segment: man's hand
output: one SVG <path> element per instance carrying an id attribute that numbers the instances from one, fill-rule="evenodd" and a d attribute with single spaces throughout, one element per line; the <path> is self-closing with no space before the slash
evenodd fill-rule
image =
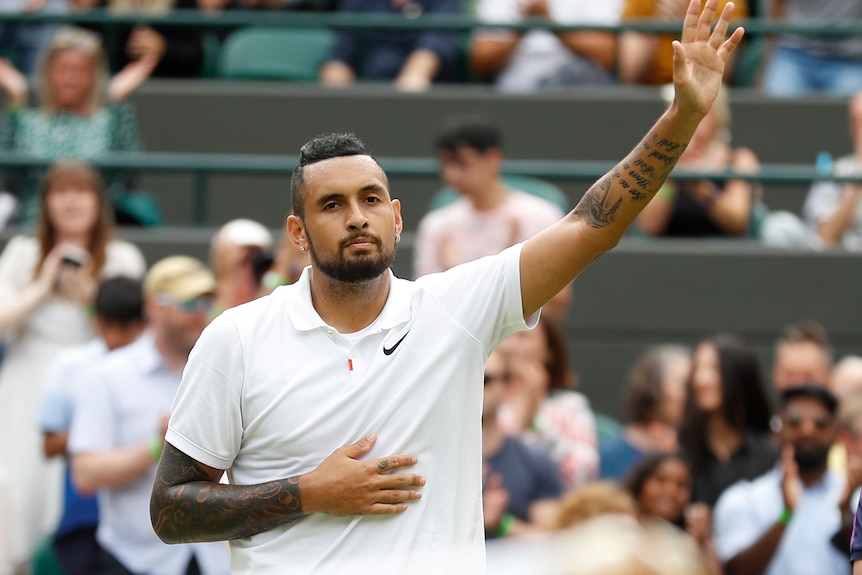
<path id="1" fill-rule="evenodd" d="M 363 461 L 359 459 L 368 453 L 376 442 L 377 436 L 373 435 L 356 443 L 337 449 L 313 471 L 298 478 L 303 513 L 321 512 L 333 515 L 374 515 L 395 514 L 407 511 L 407 502 L 421 499 L 421 493 L 414 488 L 424 486 L 425 480 L 421 475 L 394 472 L 400 468 L 414 466 L 418 461 L 416 457 L 407 455 L 394 455 Z"/>
<path id="2" fill-rule="evenodd" d="M 741 41 L 744 33 L 743 28 L 738 28 L 726 39 L 730 19 L 734 12 L 733 2 L 726 4 L 714 28 L 711 25 L 715 16 L 718 0 L 709 0 L 701 13 L 700 10 L 701 0 L 691 0 L 685 16 L 681 41 L 673 41 L 674 57 L 674 72 L 675 104 L 682 112 L 696 112 L 703 116 L 709 111 L 721 85 L 726 64 L 731 54 Z"/>

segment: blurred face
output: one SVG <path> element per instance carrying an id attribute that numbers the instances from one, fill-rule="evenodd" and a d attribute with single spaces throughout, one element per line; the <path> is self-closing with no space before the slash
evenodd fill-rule
<path id="1" fill-rule="evenodd" d="M 801 341 L 803 342 L 786 342 L 779 345 L 776 351 L 775 361 L 772 377 L 775 388 L 780 392 L 786 389 L 807 383 L 811 383 L 828 388 L 830 376 L 830 364 L 828 356 L 821 347 L 812 342 Z"/>
<path id="2" fill-rule="evenodd" d="M 74 50 L 64 50 L 57 53 L 48 65 L 47 74 L 48 86 L 57 106 L 63 109 L 77 109 L 85 105 L 89 95 L 95 86 L 96 78 L 96 67 L 92 57 L 82 52 Z"/>
<path id="3" fill-rule="evenodd" d="M 308 246 L 315 268 L 327 276 L 341 282 L 352 283 L 375 279 L 387 271 L 394 259 L 396 248 L 396 233 L 400 233 L 402 226 L 399 201 L 390 199 L 387 180 L 379 166 L 369 156 L 350 156 L 329 159 L 305 167 L 304 217 L 288 216 L 288 230 L 296 243 Z"/>
<path id="4" fill-rule="evenodd" d="M 812 398 L 802 397 L 791 400 L 781 412 L 782 426 L 781 436 L 783 441 L 794 446 L 794 453 L 796 461 L 801 471 L 814 470 L 825 468 L 830 448 L 837 438 L 837 432 L 835 422 L 833 417 L 822 403 Z"/>
<path id="5" fill-rule="evenodd" d="M 681 355 L 672 359 L 666 367 L 666 373 L 662 383 L 666 419 L 667 423 L 675 427 L 679 427 L 682 421 L 686 395 L 686 386 L 692 367 L 692 361 L 687 357 Z"/>
<path id="6" fill-rule="evenodd" d="M 442 151 L 438 153 L 442 178 L 450 186 L 458 192 L 469 197 L 483 196 L 483 191 L 488 190 L 499 175 L 499 167 L 501 159 L 501 153 L 497 150 L 482 152 L 466 146 L 460 146 L 454 151 Z"/>
<path id="7" fill-rule="evenodd" d="M 690 392 L 694 394 L 694 400 L 699 410 L 708 413 L 717 411 L 721 408 L 723 398 L 718 350 L 710 343 L 703 343 L 696 348 L 693 358 L 692 385 Z"/>
<path id="8" fill-rule="evenodd" d="M 79 236 L 89 234 L 99 220 L 100 201 L 98 192 L 79 183 L 67 182 L 62 182 L 53 186 L 46 195 L 45 207 L 48 219 L 60 237 Z"/>
<path id="9" fill-rule="evenodd" d="M 670 458 L 660 463 L 643 485 L 640 496 L 642 509 L 645 514 L 658 517 L 670 522 L 676 522 L 682 517 L 685 507 L 689 503 L 691 495 L 691 477 L 687 467 L 681 460 Z"/>
<path id="10" fill-rule="evenodd" d="M 165 296 L 157 296 L 152 303 L 149 316 L 152 324 L 161 340 L 175 353 L 179 355 L 188 355 L 192 349 L 203 330 L 208 324 L 211 318 L 210 312 L 213 306 L 212 296 L 208 294 L 184 301 L 177 301 Z"/>

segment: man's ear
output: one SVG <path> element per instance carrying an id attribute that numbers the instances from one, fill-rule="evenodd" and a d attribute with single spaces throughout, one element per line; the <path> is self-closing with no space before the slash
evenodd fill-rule
<path id="1" fill-rule="evenodd" d="M 299 250 L 303 252 L 307 250 L 308 241 L 305 229 L 304 221 L 298 216 L 292 214 L 287 217 L 285 224 L 285 233 L 289 235 L 293 242 Z"/>

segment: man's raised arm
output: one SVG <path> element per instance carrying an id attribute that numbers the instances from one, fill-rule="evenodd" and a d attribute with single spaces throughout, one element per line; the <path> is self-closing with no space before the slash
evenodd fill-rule
<path id="1" fill-rule="evenodd" d="M 729 21 L 734 9 L 732 2 L 726 5 L 713 30 L 718 0 L 709 0 L 700 14 L 701 0 L 691 0 L 685 17 L 681 41 L 674 41 L 674 101 L 637 147 L 608 173 L 590 188 L 572 212 L 557 223 L 525 243 L 521 258 L 521 283 L 524 317 L 534 313 L 596 258 L 616 245 L 644 206 L 656 193 L 682 154 L 701 120 L 710 109 L 720 87 L 726 62 L 744 35 L 740 27 L 727 37 Z"/>

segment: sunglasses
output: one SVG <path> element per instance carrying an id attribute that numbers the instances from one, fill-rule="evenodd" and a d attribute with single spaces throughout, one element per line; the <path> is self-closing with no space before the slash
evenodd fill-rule
<path id="1" fill-rule="evenodd" d="M 209 312 L 213 307 L 214 303 L 212 297 L 206 296 L 201 296 L 187 300 L 181 301 L 168 296 L 160 296 L 159 300 L 162 304 L 174 307 L 186 313 Z"/>
<path id="2" fill-rule="evenodd" d="M 798 429 L 802 427 L 806 421 L 810 421 L 817 431 L 824 431 L 831 426 L 831 420 L 825 416 L 805 417 L 804 416 L 791 414 L 785 418 L 785 425 L 791 429 Z"/>

